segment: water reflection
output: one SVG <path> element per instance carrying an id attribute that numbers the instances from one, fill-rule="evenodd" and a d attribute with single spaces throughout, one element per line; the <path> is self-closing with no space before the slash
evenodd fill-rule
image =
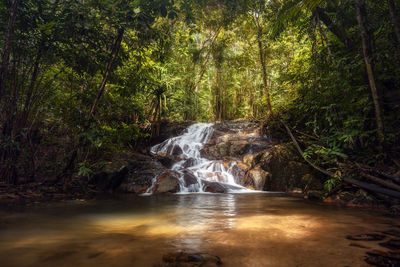
<path id="1" fill-rule="evenodd" d="M 389 223 L 396 223 L 390 219 L 378 217 L 371 212 L 323 207 L 299 200 L 275 195 L 256 194 L 246 195 L 177 195 L 141 198 L 131 197 L 120 199 L 99 201 L 76 205 L 74 203 L 56 204 L 15 213 L 2 212 L 0 235 L 0 252 L 1 266 L 137 266 L 151 266 L 160 262 L 163 254 L 182 249 L 205 252 L 220 256 L 227 266 L 295 266 L 299 264 L 303 266 L 362 266 L 365 252 L 361 248 L 351 247 L 345 237 L 348 234 L 385 230 Z"/>

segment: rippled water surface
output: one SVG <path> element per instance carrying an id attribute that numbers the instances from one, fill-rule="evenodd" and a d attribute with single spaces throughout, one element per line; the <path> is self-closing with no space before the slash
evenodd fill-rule
<path id="1" fill-rule="evenodd" d="M 346 235 L 381 232 L 398 226 L 398 221 L 375 212 L 357 209 L 346 209 L 309 202 L 279 194 L 247 194 L 158 195 L 145 197 L 125 196 L 110 200 L 76 201 L 49 204 L 10 210 L 0 209 L 0 266 L 151 266 L 161 263 L 163 254 L 182 250 L 206 253 L 219 256 L 225 266 L 368 266 L 364 261 L 365 251 L 379 247 L 378 242 L 358 242 L 356 247 L 354 242 L 346 239 Z"/>

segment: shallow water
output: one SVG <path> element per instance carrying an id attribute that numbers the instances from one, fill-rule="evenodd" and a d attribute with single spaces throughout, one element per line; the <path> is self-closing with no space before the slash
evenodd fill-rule
<path id="1" fill-rule="evenodd" d="M 181 195 L 158 195 L 146 197 L 130 196 L 123 196 L 113 199 L 86 201 L 75 201 L 34 206 L 10 210 L 0 209 L 0 266 L 151 266 L 161 263 L 163 254 L 182 250 L 206 253 L 219 256 L 225 266 L 368 266 L 364 261 L 366 251 L 376 248 L 386 251 L 375 242 L 346 240 L 346 235 L 381 232 L 389 229 L 398 228 L 399 222 L 376 212 L 351 208 L 341 208 L 314 203 L 280 194 L 262 193 L 252 194 L 203 194 Z"/>

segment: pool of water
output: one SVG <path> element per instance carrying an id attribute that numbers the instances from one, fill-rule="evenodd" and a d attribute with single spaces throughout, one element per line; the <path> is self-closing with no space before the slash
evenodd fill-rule
<path id="1" fill-rule="evenodd" d="M 376 242 L 347 240 L 345 236 L 368 233 L 377 233 L 398 227 L 400 223 L 377 212 L 352 208 L 343 208 L 311 202 L 281 194 L 263 193 L 253 194 L 207 194 L 136 196 L 119 196 L 113 199 L 53 203 L 15 209 L 0 209 L 0 266 L 152 266 L 162 263 L 162 256 L 167 253 L 184 250 L 190 252 L 208 253 L 220 257 L 225 266 L 368 266 L 364 260 L 366 251 L 373 249 L 385 250 Z"/>

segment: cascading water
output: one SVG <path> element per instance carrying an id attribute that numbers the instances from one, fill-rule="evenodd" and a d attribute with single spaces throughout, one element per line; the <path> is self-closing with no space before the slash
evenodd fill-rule
<path id="1" fill-rule="evenodd" d="M 204 187 L 207 182 L 217 182 L 228 191 L 248 191 L 250 190 L 236 183 L 232 172 L 232 168 L 236 163 L 233 162 L 228 164 L 221 161 L 207 159 L 202 157 L 200 152 L 204 145 L 209 141 L 213 133 L 213 123 L 195 123 L 189 127 L 185 133 L 179 136 L 169 139 L 151 148 L 151 153 L 163 156 L 171 156 L 180 160 L 172 166 L 171 170 L 176 171 L 179 175 L 180 193 L 197 192 L 204 192 Z M 197 183 L 188 184 L 185 180 L 188 174 L 198 180 Z M 155 177 L 153 183 L 155 185 L 157 177 Z M 150 193 L 151 189 L 147 191 Z"/>

